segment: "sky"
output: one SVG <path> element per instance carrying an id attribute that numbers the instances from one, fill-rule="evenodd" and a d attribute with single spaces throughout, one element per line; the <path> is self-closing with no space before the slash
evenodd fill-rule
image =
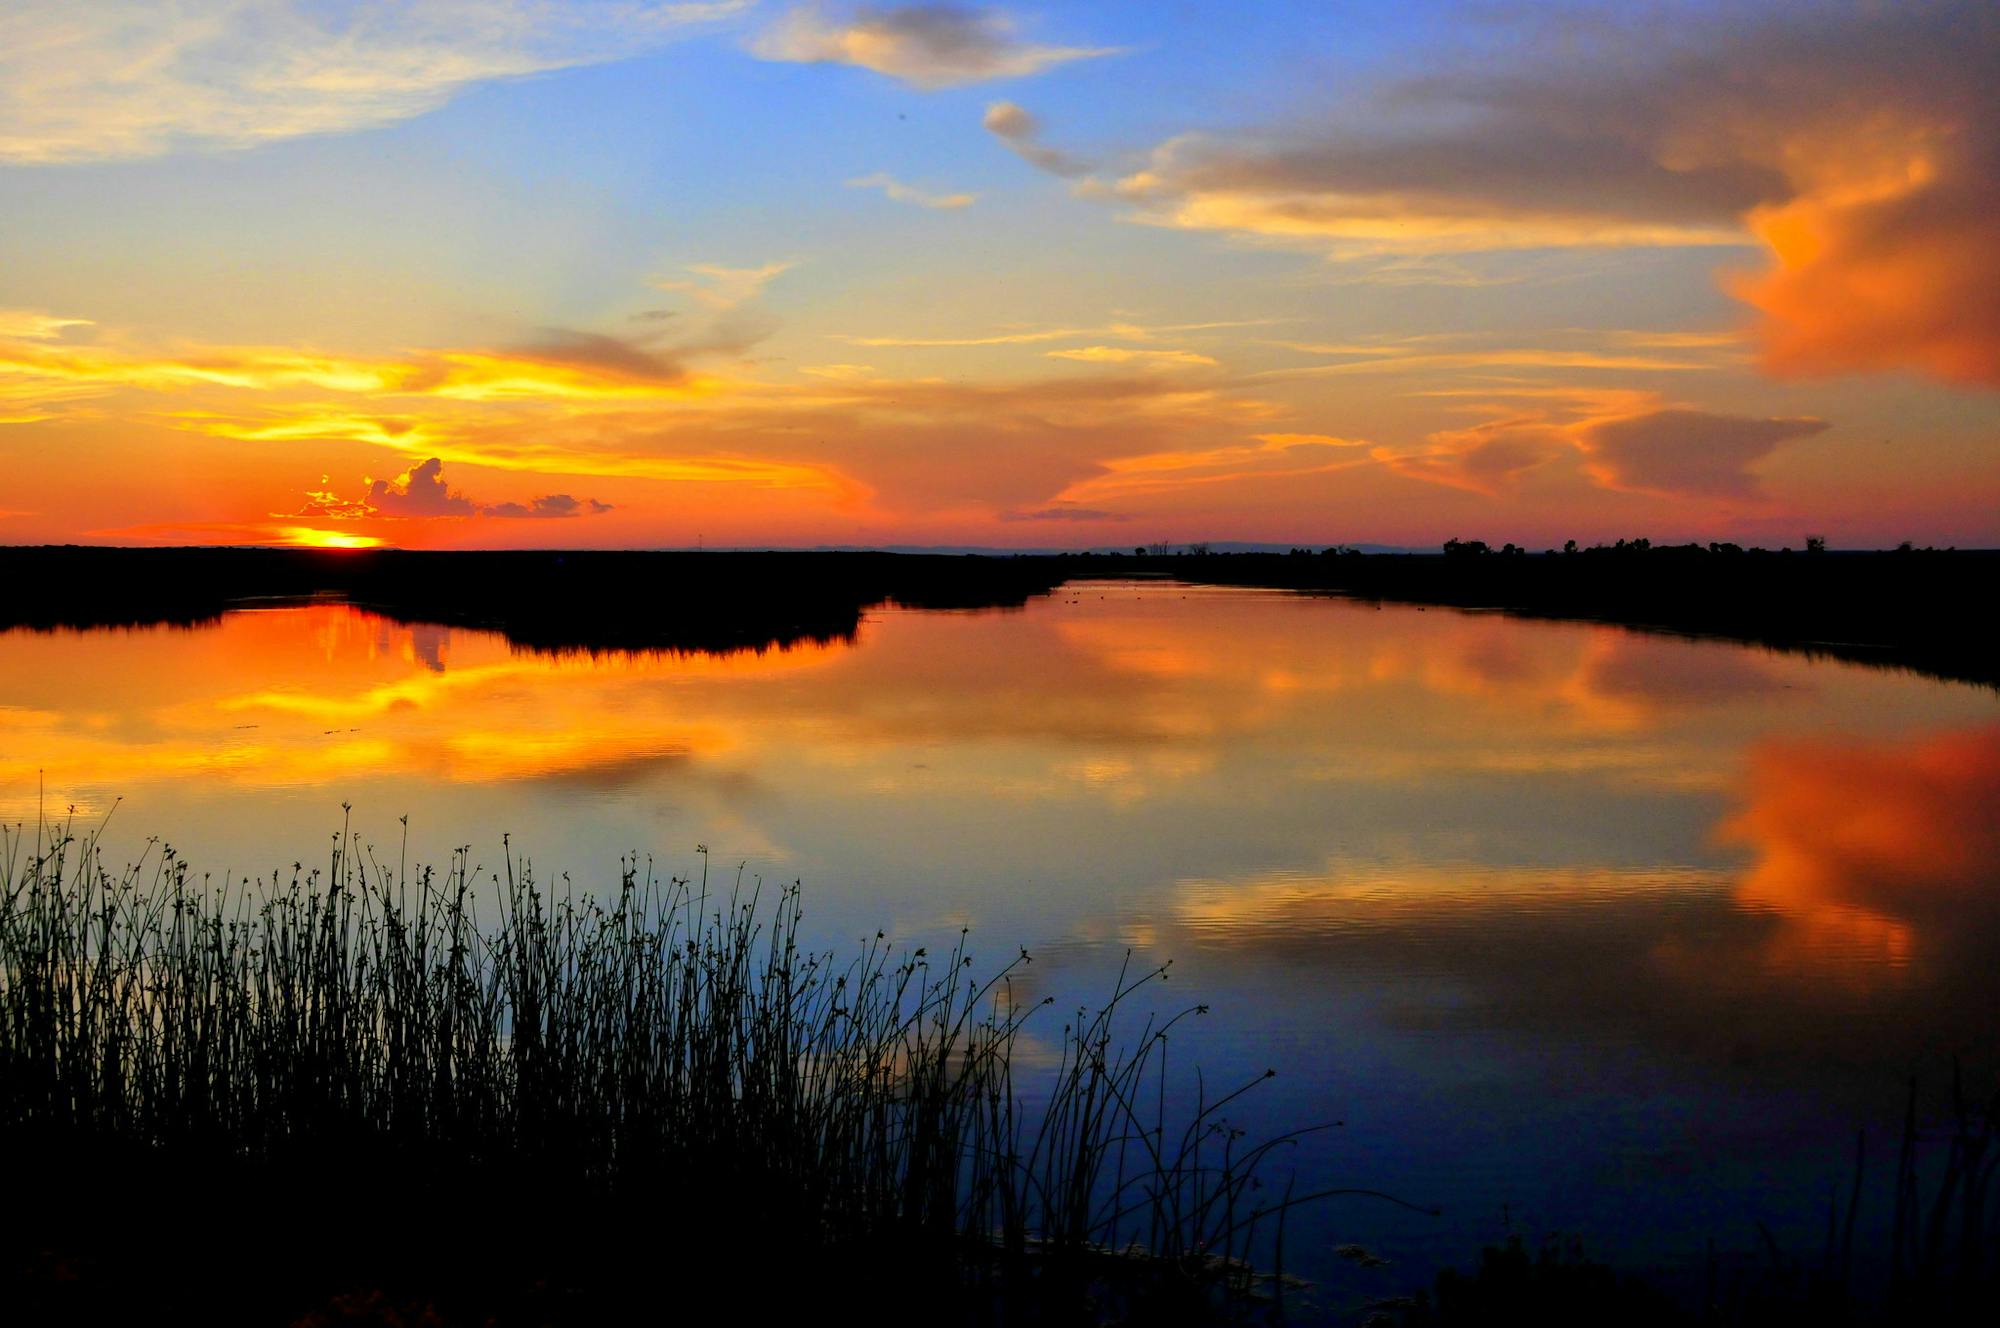
<path id="1" fill-rule="evenodd" d="M 741 0 L 13 0 L 0 11 L 0 543 L 642 547 L 913 545 L 1086 548 L 1203 540 L 1431 545 L 1456 536 L 1542 547 L 1632 537 L 1847 546 L 2000 544 L 2000 16 L 1990 1 L 1898 4 L 1140 3 L 876 6 Z"/>

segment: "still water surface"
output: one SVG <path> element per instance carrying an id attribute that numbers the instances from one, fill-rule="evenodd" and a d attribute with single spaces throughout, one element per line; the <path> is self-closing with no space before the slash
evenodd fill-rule
<path id="1" fill-rule="evenodd" d="M 202 628 L 0 633 L 0 819 L 76 807 L 123 862 L 157 835 L 209 874 L 264 876 L 323 859 L 347 802 L 362 837 L 389 853 L 440 863 L 460 844 L 495 864 L 504 831 L 544 878 L 567 871 L 579 889 L 615 888 L 621 851 L 654 855 L 664 872 L 696 869 L 696 844 L 766 880 L 804 880 L 814 939 L 829 946 L 881 928 L 920 944 L 967 926 L 995 965 L 1027 946 L 1037 984 L 1068 1004 L 1107 987 L 1125 950 L 1176 962 L 1156 1006 L 1211 1005 L 1173 1054 L 1220 1082 L 1280 1070 L 1239 1117 L 1254 1127 L 1344 1121 L 1297 1152 L 1302 1183 L 1377 1187 L 1445 1210 L 1439 1219 L 1340 1201 L 1293 1228 L 1291 1255 L 1339 1305 L 1402 1288 L 1504 1232 L 1581 1231 L 1591 1248 L 1638 1264 L 1695 1264 L 1707 1239 L 1748 1246 L 1760 1219 L 1806 1248 L 1864 1124 L 1886 1158 L 1907 1074 L 1941 1077 L 1949 1053 L 1988 1051 L 2000 992 L 2000 702 L 1994 691 L 1738 646 L 1504 617 L 1157 583 L 1076 583 L 1017 612 L 873 612 L 854 642 L 730 656 L 522 653 L 491 633 L 392 622 L 336 603 L 245 610 Z M 1351 1240 L 1391 1256 L 1389 1268 L 1357 1268 L 1330 1255 Z"/>

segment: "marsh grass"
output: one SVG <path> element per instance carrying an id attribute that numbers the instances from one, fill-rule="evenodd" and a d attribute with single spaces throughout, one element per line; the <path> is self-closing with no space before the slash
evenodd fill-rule
<path id="1" fill-rule="evenodd" d="M 1078 1009 L 1048 1036 L 1060 1013 L 1023 995 L 1028 952 L 982 977 L 963 933 L 948 953 L 900 949 L 878 933 L 845 959 L 803 945 L 800 891 L 708 879 L 663 877 L 628 859 L 614 895 L 545 887 L 510 847 L 493 873 L 459 850 L 442 872 L 385 863 L 344 827 L 322 872 L 295 865 L 288 878 L 214 884 L 165 847 L 115 872 L 95 840 L 61 828 L 0 836 L 0 1126 L 39 1179 L 17 1187 L 12 1216 L 34 1228 L 37 1207 L 60 1207 L 84 1228 L 140 1207 L 153 1245 L 256 1243 L 323 1290 L 375 1286 L 371 1257 L 407 1279 L 486 1267 L 549 1291 L 523 1264 L 547 1256 L 600 1307 L 608 1286 L 645 1298 L 734 1278 L 750 1302 L 889 1277 L 988 1321 L 1147 1317 L 1196 1321 L 1277 1313 L 1285 1212 L 1315 1197 L 1265 1182 L 1270 1162 L 1297 1134 L 1251 1140 L 1224 1115 L 1252 1084 L 1195 1103 L 1171 1121 L 1167 1041 L 1201 1007 L 1160 1018 L 1132 1008 L 1166 970 L 1122 968 L 1099 1009 Z M 1030 1085 L 1016 1080 L 1029 1036 L 1051 1044 Z M 84 1229 L 62 1248 L 98 1249 Z M 154 1274 L 181 1265 L 155 1249 Z"/>

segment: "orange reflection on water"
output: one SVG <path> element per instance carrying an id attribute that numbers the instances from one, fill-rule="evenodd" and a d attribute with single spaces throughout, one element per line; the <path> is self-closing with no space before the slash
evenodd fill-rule
<path id="1" fill-rule="evenodd" d="M 519 780 L 729 751 L 739 741 L 729 726 L 699 713 L 677 687 L 707 679 L 767 676 L 814 667 L 839 648 L 806 644 L 791 650 L 723 656 L 577 655 L 558 657 L 514 651 L 496 634 L 395 623 L 340 603 L 232 613 L 212 628 L 10 636 L 5 680 L 10 704 L 0 706 L 0 789 L 16 800 L 46 778 L 51 805 L 102 806 L 110 797 L 142 795 L 152 781 L 204 777 L 237 788 L 313 785 L 355 787 L 372 778 L 413 776 L 466 785 Z"/>
<path id="2" fill-rule="evenodd" d="M 41 771 L 79 801 L 140 794 L 148 781 L 206 775 L 235 787 L 344 786 L 385 774 L 473 785 L 726 757 L 745 767 L 770 759 L 901 798 L 959 793 L 1011 801 L 1092 798 L 1122 809 L 1163 794 L 1185 795 L 1247 760 L 1260 780 L 1410 781 L 1442 773 L 1579 774 L 1690 788 L 1717 777 L 1712 744 L 1734 738 L 1669 732 L 1688 715 L 1761 723 L 1780 683 L 1758 655 L 1593 627 L 1524 625 L 1492 616 L 1398 610 L 1188 587 L 1080 585 L 1012 614 L 884 613 L 869 622 L 863 646 L 810 644 L 758 655 L 548 655 L 515 651 L 493 633 L 397 623 L 335 602 L 233 613 L 211 628 L 0 637 L 7 706 L 0 709 L 0 793 L 19 798 Z"/>
<path id="3" fill-rule="evenodd" d="M 1773 958 L 1790 964 L 1846 948 L 1873 949 L 1890 964 L 1907 963 L 1927 929 L 1988 923 L 2000 902 L 2000 726 L 1988 726 L 1908 741 L 1771 741 L 1752 751 L 1747 779 L 1746 806 L 1719 828 L 1724 841 L 1748 845 L 1757 857 L 1738 889 L 1743 903 L 1776 911 L 1790 924 Z"/>

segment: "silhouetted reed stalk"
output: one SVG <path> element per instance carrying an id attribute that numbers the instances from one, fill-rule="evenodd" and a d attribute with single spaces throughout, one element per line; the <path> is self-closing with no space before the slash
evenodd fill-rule
<path id="1" fill-rule="evenodd" d="M 488 876 L 459 850 L 446 871 L 387 869 L 344 828 L 324 874 L 294 866 L 290 881 L 215 886 L 166 848 L 112 873 L 93 837 L 0 835 L 0 1123 L 20 1138 L 114 1140 L 152 1155 L 223 1156 L 248 1166 L 316 1166 L 328 1178 L 354 1160 L 389 1161 L 415 1185 L 484 1177 L 482 1191 L 576 1198 L 669 1194 L 821 1248 L 875 1240 L 950 1256 L 962 1281 L 1008 1295 L 1031 1283 L 1042 1296 L 1104 1277 L 1107 1264 L 1145 1268 L 1209 1302 L 1252 1294 L 1252 1255 L 1268 1255 L 1275 1218 L 1313 1197 L 1263 1189 L 1258 1171 L 1294 1134 L 1250 1144 L 1221 1114 L 1250 1086 L 1196 1104 L 1177 1130 L 1168 1128 L 1167 1037 L 1189 1011 L 1117 1037 L 1118 1012 L 1165 970 L 1122 971 L 1106 1003 L 1064 1025 L 1045 1099 L 1016 1086 L 1016 1054 L 1038 1005 L 1016 1000 L 1027 951 L 987 978 L 974 977 L 964 932 L 948 955 L 901 951 L 879 933 L 846 962 L 801 947 L 798 887 L 765 902 L 754 884 L 711 894 L 707 875 L 666 879 L 627 859 L 615 898 L 544 892 L 524 859 Z"/>
<path id="2" fill-rule="evenodd" d="M 1968 1094 L 1960 1064 L 1953 1060 L 1948 1123 L 1943 1131 L 1923 1129 L 1919 1124 L 1917 1080 L 1910 1079 L 1898 1150 L 1886 1262 L 1887 1285 L 1881 1296 L 1880 1314 L 1893 1321 L 1945 1322 L 1970 1312 L 1989 1313 L 2000 1282 L 2000 1250 L 1992 1223 L 1995 1177 L 2000 1174 L 2000 1092 L 1981 1101 Z M 1866 1132 L 1857 1134 L 1852 1173 L 1844 1205 L 1837 1195 L 1829 1195 L 1824 1251 L 1816 1264 L 1784 1255 L 1770 1231 L 1760 1227 L 1769 1263 L 1769 1283 L 1744 1298 L 1755 1309 L 1765 1308 L 1761 1301 L 1784 1298 L 1807 1307 L 1824 1322 L 1866 1319 L 1870 1297 L 1856 1292 L 1855 1224 L 1865 1188 Z M 1941 1142 L 1944 1155 L 1920 1166 L 1920 1153 L 1934 1153 Z"/>

